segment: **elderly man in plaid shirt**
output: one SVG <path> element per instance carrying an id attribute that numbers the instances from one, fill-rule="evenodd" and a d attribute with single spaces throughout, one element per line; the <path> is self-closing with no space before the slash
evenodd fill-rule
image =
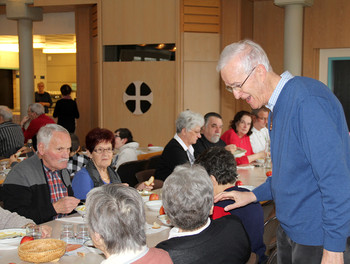
<path id="1" fill-rule="evenodd" d="M 56 218 L 62 217 L 72 212 L 81 200 L 74 198 L 71 184 L 70 175 L 66 169 L 70 151 L 71 145 L 70 135 L 66 129 L 56 124 L 48 124 L 40 129 L 37 136 L 37 146 L 38 152 L 31 157 L 14 166 L 8 175 L 3 185 L 4 208 L 33 220 L 38 224 L 49 221 Z"/>

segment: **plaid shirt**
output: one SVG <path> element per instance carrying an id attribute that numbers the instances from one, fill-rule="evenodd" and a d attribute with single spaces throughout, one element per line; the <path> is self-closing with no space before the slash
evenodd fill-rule
<path id="1" fill-rule="evenodd" d="M 60 171 L 52 171 L 44 165 L 43 165 L 45 173 L 49 187 L 50 191 L 51 203 L 53 203 L 64 197 L 68 196 L 68 191 L 60 176 Z M 53 218 L 55 219 L 60 218 L 66 216 L 66 214 L 58 214 Z"/>
<path id="2" fill-rule="evenodd" d="M 67 166 L 67 170 L 69 171 L 70 175 L 70 176 L 74 176 L 76 172 L 77 172 L 81 169 L 86 166 L 90 159 L 87 156 L 79 154 L 76 154 L 69 158 L 69 160 Z"/>

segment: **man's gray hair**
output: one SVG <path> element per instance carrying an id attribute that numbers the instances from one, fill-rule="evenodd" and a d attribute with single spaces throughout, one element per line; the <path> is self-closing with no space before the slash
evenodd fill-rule
<path id="1" fill-rule="evenodd" d="M 170 220 L 173 225 L 187 231 L 194 230 L 204 225 L 209 217 L 210 211 L 213 205 L 213 185 L 209 176 L 205 169 L 199 165 L 193 165 L 192 168 L 189 164 L 177 166 L 171 175 L 165 180 L 162 191 L 162 197 L 164 209 L 168 215 Z"/>
<path id="2" fill-rule="evenodd" d="M 12 112 L 8 107 L 4 105 L 0 105 L 0 115 L 4 120 L 5 121 L 12 121 L 13 116 Z"/>
<path id="3" fill-rule="evenodd" d="M 246 73 L 251 72 L 253 68 L 259 64 L 263 65 L 268 72 L 272 71 L 272 68 L 269 62 L 269 60 L 265 52 L 260 45 L 250 40 L 245 39 L 229 45 L 225 47 L 220 56 L 218 64 L 216 68 L 219 73 L 227 64 L 232 59 L 237 56 L 241 57 L 240 58 L 240 63 L 243 69 Z"/>
<path id="4" fill-rule="evenodd" d="M 198 113 L 193 112 L 189 110 L 187 110 L 180 113 L 176 121 L 176 133 L 179 134 L 182 130 L 184 128 L 188 131 L 192 129 L 197 126 L 198 126 L 202 127 L 204 124 L 204 119 L 202 115 Z"/>
<path id="5" fill-rule="evenodd" d="M 142 198 L 136 189 L 119 184 L 108 184 L 94 188 L 88 193 L 86 203 L 87 215 L 86 213 L 87 222 L 91 232 L 97 232 L 102 238 L 109 254 L 119 254 L 127 250 L 139 250 L 146 245 L 145 222 L 146 222 L 145 217 L 144 206 Z"/>
<path id="6" fill-rule="evenodd" d="M 37 134 L 37 146 L 39 143 L 43 143 L 45 146 L 45 148 L 47 148 L 51 139 L 53 135 L 53 132 L 63 132 L 68 134 L 69 136 L 69 132 L 63 127 L 57 124 L 48 124 L 40 128 Z"/>
<path id="7" fill-rule="evenodd" d="M 29 107 L 30 111 L 36 113 L 38 115 L 44 114 L 45 112 L 44 106 L 43 106 L 39 103 L 33 103 L 35 104 L 30 104 Z"/>

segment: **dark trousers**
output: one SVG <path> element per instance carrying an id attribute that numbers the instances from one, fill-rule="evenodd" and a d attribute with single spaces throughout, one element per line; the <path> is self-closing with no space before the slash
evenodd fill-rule
<path id="1" fill-rule="evenodd" d="M 323 246 L 310 246 L 298 244 L 291 240 L 281 227 L 279 225 L 277 232 L 277 257 L 278 263 L 283 264 L 320 264 L 322 259 L 323 251 Z M 344 264 L 350 264 L 350 236 L 347 240 L 346 250 L 344 253 Z"/>

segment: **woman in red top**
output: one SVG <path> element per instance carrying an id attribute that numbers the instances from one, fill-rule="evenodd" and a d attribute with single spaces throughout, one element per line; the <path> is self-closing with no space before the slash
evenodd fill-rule
<path id="1" fill-rule="evenodd" d="M 230 125 L 231 128 L 224 133 L 221 138 L 227 145 L 232 144 L 236 145 L 238 147 L 246 150 L 245 156 L 240 158 L 236 158 L 237 165 L 244 164 L 248 164 L 258 159 L 264 158 L 266 155 L 264 151 L 256 153 L 253 152 L 249 137 L 252 133 L 251 128 L 252 130 L 252 118 L 250 113 L 246 111 L 241 111 L 236 114 L 234 118 L 231 122 Z"/>

